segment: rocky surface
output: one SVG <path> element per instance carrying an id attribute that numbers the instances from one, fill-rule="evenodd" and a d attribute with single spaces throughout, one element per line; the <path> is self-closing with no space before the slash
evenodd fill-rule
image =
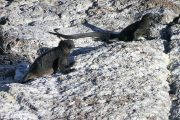
<path id="1" fill-rule="evenodd" d="M 173 25 L 170 29 L 166 29 L 168 23 L 172 21 L 180 12 L 180 2 L 177 0 L 153 0 L 149 1 L 143 0 L 123 0 L 119 1 L 111 0 L 105 0 L 101 1 L 89 0 L 78 1 L 72 0 L 1 0 L 0 3 L 0 83 L 0 119 L 30 119 L 34 120 L 38 119 L 43 120 L 75 119 L 79 120 L 84 119 L 136 120 L 166 120 L 171 119 L 173 120 L 180 119 L 180 103 L 179 88 L 180 58 L 179 54 L 180 44 L 180 25 Z M 76 47 L 72 52 L 70 59 L 76 62 L 73 67 L 77 70 L 67 75 L 63 75 L 59 73 L 52 75 L 42 77 L 26 84 L 20 84 L 19 81 L 23 76 L 27 70 L 27 66 L 31 64 L 37 56 L 41 54 L 48 49 L 57 46 L 60 39 L 48 33 L 55 28 L 59 28 L 60 33 L 68 34 L 83 33 L 91 31 L 102 31 L 100 30 L 120 31 L 127 26 L 135 21 L 139 20 L 147 12 L 163 14 L 163 19 L 152 31 L 152 36 L 156 38 L 150 41 L 115 42 L 112 44 L 108 44 L 98 41 L 94 41 L 90 38 L 74 40 Z M 81 24 L 86 20 L 88 24 Z"/>
<path id="2" fill-rule="evenodd" d="M 169 62 L 168 56 L 162 52 L 163 48 L 161 39 L 155 41 L 140 43 L 142 42 L 130 43 L 124 43 L 120 42 L 113 44 L 96 46 L 95 50 L 89 51 L 88 49 L 85 54 L 74 55 L 76 63 L 74 67 L 78 71 L 66 75 L 58 74 L 37 79 L 37 80 L 25 85 L 14 83 L 8 85 L 9 89 L 8 93 L 2 92 L 3 99 L 1 106 L 1 114 L 3 118 L 20 118 L 27 114 L 27 118 L 32 117 L 31 119 L 74 119 L 92 119 L 96 118 L 101 119 L 164 119 L 164 120 L 168 119 L 169 111 L 171 103 L 168 92 L 169 88 L 168 84 L 166 80 L 169 73 L 166 67 L 167 62 Z M 9 103 L 8 107 L 4 103 Z M 86 50 L 88 48 L 81 48 Z"/>
<path id="3" fill-rule="evenodd" d="M 171 37 L 171 51 L 169 55 L 170 55 L 170 59 L 171 61 L 169 67 L 169 69 L 171 73 L 171 75 L 169 79 L 171 80 L 171 93 L 170 91 L 172 98 L 173 102 L 171 111 L 172 114 L 170 118 L 174 120 L 175 119 L 180 119 L 180 110 L 179 112 L 180 106 L 180 25 L 175 25 L 177 26 L 172 27 L 172 32 L 174 33 Z"/>

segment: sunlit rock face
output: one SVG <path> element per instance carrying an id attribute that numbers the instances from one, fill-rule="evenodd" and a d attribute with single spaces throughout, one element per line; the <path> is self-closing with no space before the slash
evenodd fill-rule
<path id="1" fill-rule="evenodd" d="M 171 27 L 167 27 L 180 12 L 180 2 L 176 0 L 139 0 L 123 0 L 119 1 L 113 0 L 94 1 L 90 0 L 77 1 L 71 0 L 0 0 L 0 109 L 0 119 L 6 119 L 59 120 L 63 119 L 78 120 L 107 119 L 114 120 L 160 120 L 179 119 L 180 114 L 179 110 L 180 102 L 179 90 L 180 60 L 179 51 L 180 47 L 179 22 Z M 59 41 L 64 39 L 48 33 L 53 31 L 53 29 L 58 28 L 58 32 L 64 34 L 72 34 L 85 33 L 95 31 L 107 31 L 120 32 L 129 25 L 141 19 L 146 13 L 159 13 L 162 17 L 161 21 L 151 28 L 151 32 L 152 40 L 134 41 L 127 42 L 123 41 L 116 41 L 110 44 L 100 41 L 94 41 L 94 38 L 83 38 L 74 40 L 75 48 L 71 53 L 69 57 L 70 61 L 75 61 L 73 68 L 77 70 L 66 75 L 59 73 L 51 75 L 46 75 L 35 79 L 25 84 L 21 84 L 21 80 L 28 70 L 29 67 L 37 57 L 52 48 L 58 46 Z M 83 24 L 85 20 L 88 24 Z"/>

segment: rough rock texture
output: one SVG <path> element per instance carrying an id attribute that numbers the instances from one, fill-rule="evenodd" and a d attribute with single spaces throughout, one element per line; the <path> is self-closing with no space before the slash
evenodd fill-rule
<path id="1" fill-rule="evenodd" d="M 168 83 L 166 81 L 169 71 L 165 68 L 168 61 L 168 56 L 163 53 L 163 48 L 161 40 L 146 42 L 140 42 L 124 44 L 126 43 L 117 43 L 110 45 L 96 46 L 96 50 L 90 51 L 87 50 L 84 54 L 77 55 L 75 59 L 77 64 L 74 67 L 78 70 L 68 75 L 55 74 L 53 78 L 50 76 L 42 78 L 32 82 L 28 85 L 14 84 L 10 84 L 8 93 L 2 92 L 4 98 L 1 98 L 2 101 L 0 114 L 1 112 L 2 118 L 21 118 L 24 114 L 32 117 L 31 119 L 35 119 L 39 118 L 44 119 L 92 119 L 96 118 L 101 119 L 164 119 L 164 120 L 168 119 L 170 104 L 170 98 L 168 93 L 169 89 Z M 7 109 L 5 102 L 9 104 Z M 8 103 L 10 100 L 13 102 Z"/>
<path id="2" fill-rule="evenodd" d="M 34 120 L 38 119 L 45 120 L 53 120 L 66 119 L 74 120 L 91 119 L 130 120 L 157 120 L 180 119 L 180 93 L 179 89 L 180 61 L 179 51 L 180 47 L 180 30 L 179 25 L 174 25 L 170 30 L 165 29 L 168 23 L 180 14 L 180 2 L 176 0 L 101 0 L 97 1 L 93 0 L 27 0 L 1 0 L 0 3 L 0 93 L 0 119 L 27 119 Z M 160 24 L 157 24 L 153 30 L 152 35 L 155 39 L 150 41 L 116 42 L 112 44 L 107 44 L 100 42 L 96 42 L 89 38 L 74 40 L 76 47 L 69 58 L 77 63 L 72 67 L 77 70 L 67 75 L 63 75 L 59 73 L 53 75 L 41 77 L 27 84 L 22 84 L 18 83 L 25 73 L 27 69 L 27 65 L 32 63 L 36 57 L 48 49 L 57 46 L 60 39 L 48 33 L 55 28 L 60 28 L 59 33 L 69 34 L 82 33 L 92 31 L 110 30 L 111 31 L 120 31 L 127 26 L 140 18 L 148 12 L 163 14 L 163 18 Z M 89 25 L 82 25 L 84 20 L 88 21 Z"/>
<path id="3" fill-rule="evenodd" d="M 171 61 L 169 67 L 169 71 L 170 69 L 171 74 L 170 78 L 169 78 L 171 82 L 171 90 L 172 98 L 173 102 L 171 112 L 172 114 L 170 118 L 173 120 L 180 119 L 180 110 L 179 112 L 180 108 L 180 25 L 175 25 L 177 26 L 172 27 L 172 32 L 174 33 L 171 38 L 172 42 L 171 43 L 171 49 L 172 49 L 170 53 L 170 57 Z"/>

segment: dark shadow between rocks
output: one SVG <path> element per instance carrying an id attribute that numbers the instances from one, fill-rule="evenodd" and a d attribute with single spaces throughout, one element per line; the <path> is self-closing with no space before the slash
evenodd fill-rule
<path id="1" fill-rule="evenodd" d="M 171 45 L 170 47 L 171 41 L 171 39 L 170 39 L 172 35 L 171 26 L 170 28 L 167 24 L 167 27 L 164 28 L 160 31 L 161 39 L 167 40 L 163 42 L 164 48 L 164 53 L 169 53 L 171 50 Z"/>
<path id="2" fill-rule="evenodd" d="M 171 27 L 176 24 L 180 24 L 178 22 L 180 18 L 180 14 L 179 16 L 174 18 L 172 22 L 168 23 L 167 26 L 160 31 L 161 39 L 167 40 L 163 43 L 164 45 L 164 51 L 165 53 L 169 53 L 170 52 L 172 48 L 171 47 L 171 38 L 173 34 L 172 31 Z"/>
<path id="3" fill-rule="evenodd" d="M 9 19 L 5 17 L 1 17 L 0 20 L 0 25 L 4 25 L 8 22 L 6 21 L 9 21 Z"/>
<path id="4" fill-rule="evenodd" d="M 21 82 L 19 80 L 15 80 L 14 78 L 16 74 L 16 70 L 18 66 L 18 63 L 19 65 L 22 61 L 26 61 L 25 58 L 18 55 L 14 55 L 9 53 L 10 54 L 0 55 L 0 86 L 2 83 L 2 85 L 13 83 L 17 83 Z"/>
<path id="5" fill-rule="evenodd" d="M 10 88 L 8 85 L 4 84 L 0 84 L 0 93 L 2 91 L 7 92 Z"/>
<path id="6" fill-rule="evenodd" d="M 169 117 L 170 120 L 177 120 L 179 119 L 175 116 L 172 116 L 176 114 L 176 110 L 178 109 L 177 105 L 178 107 L 178 100 L 177 99 L 173 100 L 173 97 L 176 96 L 176 92 L 177 88 L 176 86 L 176 82 L 174 82 L 170 84 L 170 89 L 169 93 L 172 99 L 172 102 L 170 111 L 171 115 Z"/>
<path id="7" fill-rule="evenodd" d="M 17 83 L 21 82 L 19 80 L 15 80 L 16 72 L 17 69 L 19 64 L 23 61 L 28 61 L 25 56 L 24 56 L 20 54 L 16 54 L 18 53 L 14 52 L 12 48 L 13 48 L 18 44 L 19 40 L 19 38 L 10 31 L 8 31 L 4 30 L 2 25 L 0 25 L 0 84 L 8 84 L 13 83 Z M 1 22 L 6 22 L 5 19 L 6 18 L 2 19 L 1 18 Z M 3 20 L 5 21 L 2 21 Z"/>
<path id="8" fill-rule="evenodd" d="M 6 0 L 7 2 L 8 3 L 4 6 L 7 7 L 11 5 L 11 3 L 15 0 Z"/>

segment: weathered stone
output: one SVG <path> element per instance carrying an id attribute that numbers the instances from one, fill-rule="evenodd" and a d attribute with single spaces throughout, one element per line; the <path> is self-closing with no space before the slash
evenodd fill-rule
<path id="1" fill-rule="evenodd" d="M 172 99 L 173 101 L 172 103 L 171 114 L 170 119 L 174 120 L 179 119 L 180 119 L 180 110 L 179 112 L 180 106 L 180 89 L 179 91 L 180 87 L 180 36 L 179 38 L 180 34 L 180 25 L 177 25 L 172 27 L 172 34 L 173 32 L 171 39 L 171 48 L 170 57 L 171 61 L 170 63 L 169 68 L 171 72 L 171 77 L 169 78 L 171 82 L 171 92 L 169 92 L 173 95 Z"/>
<path id="2" fill-rule="evenodd" d="M 15 119 L 50 120 L 69 119 L 74 120 L 91 119 L 132 120 L 163 120 L 174 119 L 179 119 L 179 83 L 179 44 L 179 26 L 175 25 L 169 30 L 162 31 L 166 28 L 166 23 L 172 21 L 174 17 L 179 15 L 179 1 L 175 0 L 123 0 L 119 1 L 115 0 L 105 0 L 101 1 L 87 0 L 80 1 L 68 0 L 12 0 L 14 1 L 0 0 L 0 24 L 3 29 L 0 29 L 0 45 L 8 54 L 4 54 L 0 56 L 1 71 L 0 78 L 0 119 Z M 60 39 L 48 32 L 60 27 L 59 32 L 65 34 L 72 34 L 83 33 L 93 31 L 98 31 L 107 30 L 119 32 L 125 27 L 138 20 L 147 12 L 163 14 L 163 20 L 152 31 L 152 35 L 155 39 L 148 41 L 116 42 L 112 44 L 107 44 L 100 42 L 94 41 L 90 38 L 74 40 L 76 47 L 70 56 L 70 60 L 75 60 L 74 68 L 77 70 L 67 75 L 63 75 L 59 73 L 39 78 L 27 84 L 14 83 L 23 78 L 27 65 L 27 61 L 30 64 L 41 54 L 48 49 L 58 45 Z M 86 19 L 91 26 L 82 25 L 82 24 Z M 168 81 L 171 85 L 171 92 Z M 8 70 L 14 74 L 9 74 Z M 170 102 L 174 99 L 173 104 Z"/>

